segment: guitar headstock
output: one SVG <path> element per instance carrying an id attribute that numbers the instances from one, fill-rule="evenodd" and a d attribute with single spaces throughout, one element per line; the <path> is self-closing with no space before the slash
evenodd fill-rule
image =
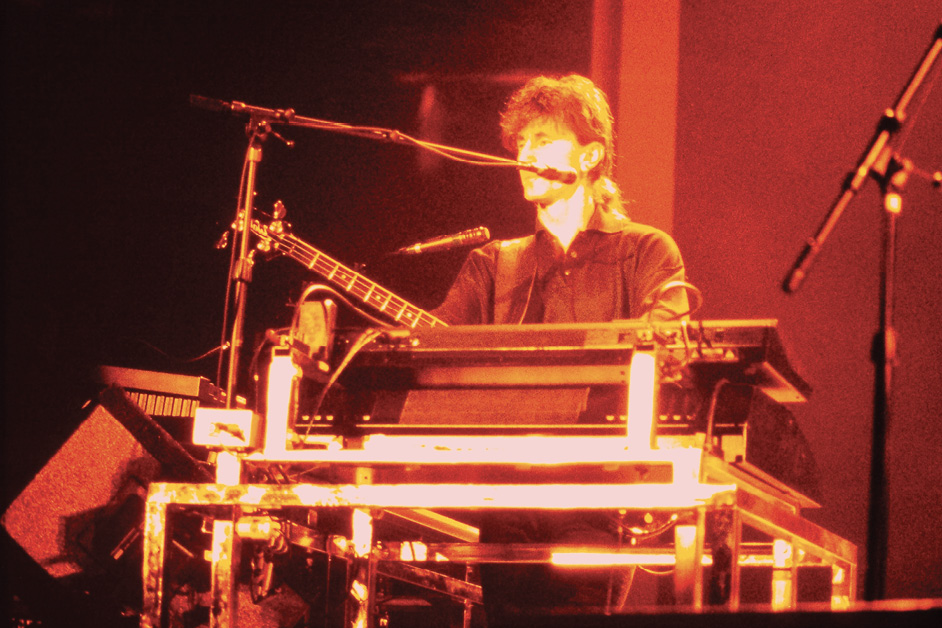
<path id="1" fill-rule="evenodd" d="M 270 225 L 266 225 L 257 219 L 253 219 L 251 223 L 251 230 L 258 238 L 256 245 L 256 249 L 263 252 L 268 252 L 271 250 L 272 242 L 269 232 Z"/>
<path id="2" fill-rule="evenodd" d="M 273 245 L 277 245 L 281 237 L 286 235 L 290 229 L 290 224 L 283 220 L 286 210 L 284 204 L 280 200 L 275 203 L 271 222 L 266 225 L 259 220 L 253 219 L 251 225 L 251 230 L 259 239 L 256 248 L 263 252 L 267 252 L 271 250 Z"/>

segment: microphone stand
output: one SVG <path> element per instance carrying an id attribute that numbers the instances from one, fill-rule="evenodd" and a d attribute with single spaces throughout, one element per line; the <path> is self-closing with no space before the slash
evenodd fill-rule
<path id="1" fill-rule="evenodd" d="M 275 135 L 290 147 L 294 144 L 285 140 L 271 129 L 271 123 L 288 120 L 293 114 L 292 110 L 274 110 L 242 105 L 242 109 L 232 108 L 235 113 L 248 113 L 250 117 L 245 130 L 249 140 L 245 160 L 244 186 L 242 190 L 242 204 L 238 207 L 233 227 L 235 234 L 232 250 L 238 254 L 232 265 L 229 282 L 235 286 L 234 297 L 235 312 L 229 344 L 229 364 L 226 386 L 226 407 L 231 409 L 235 404 L 237 390 L 240 353 L 244 340 L 244 325 L 249 283 L 251 283 L 254 260 L 250 240 L 257 170 L 262 158 L 262 146 L 269 134 Z M 197 97 L 191 97 L 191 104 L 219 111 L 218 103 Z"/>
<path id="2" fill-rule="evenodd" d="M 874 137 L 857 167 L 848 177 L 842 193 L 831 209 L 814 237 L 810 238 L 783 283 L 783 288 L 788 294 L 797 291 L 844 210 L 869 177 L 874 177 L 880 184 L 884 199 L 884 221 L 879 302 L 880 306 L 880 327 L 873 340 L 871 356 L 875 366 L 870 484 L 870 501 L 868 521 L 867 558 L 868 564 L 865 582 L 865 600 L 872 601 L 885 599 L 886 558 L 888 543 L 888 525 L 889 499 L 887 483 L 886 436 L 891 420 L 890 404 L 892 397 L 893 370 L 897 362 L 896 337 L 893 325 L 893 314 L 895 281 L 896 223 L 902 209 L 901 192 L 913 168 L 912 163 L 897 156 L 889 144 L 907 121 L 906 109 L 942 50 L 942 24 L 935 32 L 932 42 L 894 107 L 886 111 L 879 124 Z"/>
<path id="3" fill-rule="evenodd" d="M 245 161 L 245 185 L 243 191 L 243 205 L 238 208 L 235 224 L 234 250 L 238 250 L 238 256 L 233 266 L 229 280 L 235 287 L 234 299 L 235 311 L 229 346 L 229 367 L 226 388 L 226 407 L 230 409 L 234 407 L 238 376 L 239 358 L 243 342 L 245 315 L 248 291 L 248 286 L 251 281 L 252 269 L 254 262 L 250 246 L 250 238 L 256 176 L 258 165 L 262 159 L 262 145 L 267 137 L 266 125 L 253 116 L 246 128 L 249 140 Z"/>

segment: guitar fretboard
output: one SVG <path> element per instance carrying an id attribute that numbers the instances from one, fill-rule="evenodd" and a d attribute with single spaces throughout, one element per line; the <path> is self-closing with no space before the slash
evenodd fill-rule
<path id="1" fill-rule="evenodd" d="M 263 231 L 262 235 L 271 239 L 279 251 L 324 277 L 327 281 L 338 287 L 401 324 L 414 329 L 448 325 L 445 322 L 422 309 L 415 306 L 316 249 L 292 234 L 276 233 L 261 227 Z"/>

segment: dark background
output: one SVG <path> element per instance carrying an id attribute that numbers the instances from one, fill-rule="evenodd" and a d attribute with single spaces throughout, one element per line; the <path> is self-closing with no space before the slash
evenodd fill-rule
<path id="1" fill-rule="evenodd" d="M 216 377 L 216 357 L 192 360 L 219 345 L 229 253 L 213 247 L 233 219 L 246 140 L 240 120 L 188 106 L 189 94 L 294 110 L 305 116 L 392 128 L 469 149 L 498 154 L 497 112 L 522 73 L 590 72 L 592 2 L 420 2 L 416 0 L 274 3 L 92 0 L 12 0 L 6 4 L 3 28 L 4 146 L 4 505 L 8 504 L 73 430 L 89 367 L 108 364 Z M 894 104 L 942 17 L 939 0 L 770 1 L 681 2 L 674 235 L 686 259 L 690 279 L 707 296 L 702 318 L 778 318 L 792 358 L 817 393 L 796 412 L 823 474 L 823 508 L 809 516 L 864 550 L 873 371 L 868 348 L 877 325 L 881 220 L 879 190 L 871 181 L 845 214 L 801 292 L 788 297 L 778 287 L 806 238 L 813 234 L 868 142 L 883 110 Z M 465 253 L 385 261 L 382 254 L 428 237 L 484 225 L 499 239 L 523 235 L 532 227 L 533 211 L 521 201 L 515 173 L 448 163 L 406 147 L 300 129 L 282 129 L 296 147 L 269 138 L 259 170 L 257 208 L 266 211 L 281 198 L 298 235 L 347 265 L 366 264 L 365 275 L 426 309 L 439 304 Z M 906 189 L 899 231 L 897 306 L 900 357 L 889 437 L 891 522 L 887 593 L 891 597 L 942 597 L 942 419 L 942 336 L 939 332 L 942 193 L 915 175 Z M 257 263 L 250 290 L 246 342 L 289 321 L 288 303 L 313 276 L 288 258 Z M 942 91 L 938 87 L 925 102 L 901 152 L 925 172 L 942 168 Z M 432 115 L 420 116 L 422 97 L 432 85 L 437 98 Z"/>

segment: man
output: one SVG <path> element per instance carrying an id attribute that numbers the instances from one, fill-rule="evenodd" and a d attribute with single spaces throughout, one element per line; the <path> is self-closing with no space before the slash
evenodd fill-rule
<path id="1" fill-rule="evenodd" d="M 524 196 L 536 206 L 536 234 L 516 241 L 492 242 L 471 253 L 436 315 L 452 324 L 604 322 L 616 319 L 647 317 L 660 321 L 684 316 L 688 310 L 686 291 L 670 283 L 684 280 L 684 263 L 673 239 L 655 228 L 633 223 L 625 215 L 618 188 L 611 178 L 614 164 L 613 118 L 605 96 L 589 79 L 574 74 L 561 78 L 538 77 L 530 80 L 511 97 L 501 119 L 503 145 L 516 152 L 519 161 L 576 174 L 572 183 L 549 179 L 525 170 L 520 173 Z"/>
<path id="2" fill-rule="evenodd" d="M 561 78 L 537 77 L 528 82 L 510 98 L 501 118 L 503 144 L 523 162 L 575 175 L 570 183 L 523 170 L 520 174 L 524 197 L 536 205 L 536 234 L 519 240 L 490 243 L 471 252 L 436 315 L 451 324 L 491 324 L 605 322 L 625 318 L 676 319 L 688 314 L 683 260 L 673 239 L 655 228 L 634 223 L 625 216 L 619 190 L 611 178 L 614 160 L 613 118 L 606 97 L 588 78 L 572 75 Z M 548 612 L 557 607 L 583 606 L 598 611 L 612 598 L 614 581 L 608 572 L 566 575 L 545 566 L 482 566 L 482 577 L 489 624 L 513 624 L 512 613 Z M 482 542 L 617 543 L 619 523 L 613 513 L 552 513 L 507 512 L 481 517 Z"/>

